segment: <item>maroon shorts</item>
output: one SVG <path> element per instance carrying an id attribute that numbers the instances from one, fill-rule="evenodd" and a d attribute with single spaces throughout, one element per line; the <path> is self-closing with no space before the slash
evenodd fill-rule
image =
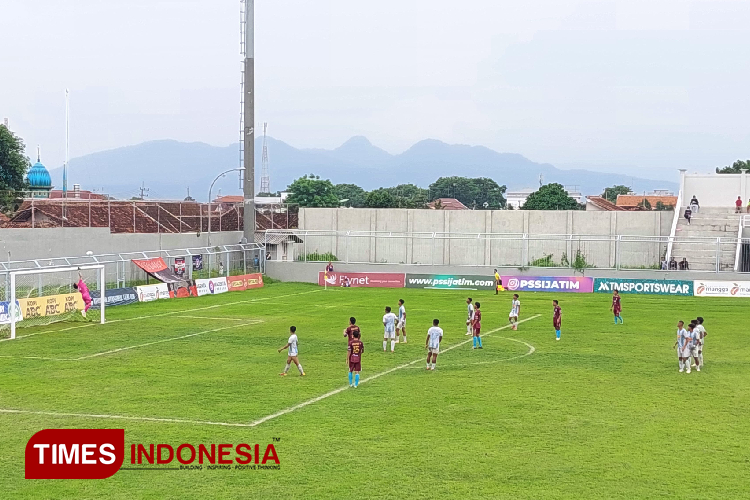
<path id="1" fill-rule="evenodd" d="M 553 325 L 556 330 L 560 330 L 561 328 L 561 320 L 553 320 Z"/>
<path id="2" fill-rule="evenodd" d="M 351 362 L 350 360 L 349 365 L 349 371 L 352 372 L 360 372 L 361 370 L 361 362 Z"/>
<path id="3" fill-rule="evenodd" d="M 615 316 L 619 316 L 620 312 L 621 312 L 621 308 L 615 308 L 613 309 L 614 313 Z"/>
<path id="4" fill-rule="evenodd" d="M 480 336 L 481 327 L 474 327 L 473 332 L 474 332 L 474 336 Z"/>

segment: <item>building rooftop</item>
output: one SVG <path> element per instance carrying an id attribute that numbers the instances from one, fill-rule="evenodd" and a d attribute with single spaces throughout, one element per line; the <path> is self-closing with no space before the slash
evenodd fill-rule
<path id="1" fill-rule="evenodd" d="M 645 198 L 654 210 L 658 202 L 660 202 L 666 206 L 670 206 L 674 207 L 677 203 L 677 196 L 664 196 L 642 195 L 632 195 L 618 195 L 616 205 L 628 209 L 637 207 Z"/>
<path id="2" fill-rule="evenodd" d="M 440 209 L 447 210 L 469 210 L 466 206 L 458 200 L 454 198 L 439 198 L 427 204 L 430 209 L 438 209 L 436 205 L 440 205 Z"/>

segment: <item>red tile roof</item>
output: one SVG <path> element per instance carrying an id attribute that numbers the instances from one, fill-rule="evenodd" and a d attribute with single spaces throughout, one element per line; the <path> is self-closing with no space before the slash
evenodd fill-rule
<path id="1" fill-rule="evenodd" d="M 606 199 L 600 196 L 591 196 L 587 197 L 587 201 L 591 203 L 599 208 L 604 211 L 625 211 L 626 209 L 618 206 Z"/>
<path id="2" fill-rule="evenodd" d="M 440 208 L 444 210 L 469 210 L 466 206 L 458 200 L 454 198 L 439 198 L 428 204 L 429 209 L 437 209 L 436 206 L 440 201 Z"/>
<path id="3" fill-rule="evenodd" d="M 666 206 L 670 205 L 674 207 L 677 203 L 677 196 L 660 196 L 638 195 L 618 195 L 616 205 L 619 207 L 630 208 L 637 207 L 645 198 L 650 204 L 653 210 L 654 208 L 655 210 L 657 202 L 661 202 Z"/>

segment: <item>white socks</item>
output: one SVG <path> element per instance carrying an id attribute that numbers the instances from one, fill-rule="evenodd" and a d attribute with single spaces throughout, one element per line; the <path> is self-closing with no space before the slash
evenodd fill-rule
<path id="1" fill-rule="evenodd" d="M 297 366 L 300 373 L 300 374 L 304 373 L 301 364 L 298 364 Z"/>
<path id="2" fill-rule="evenodd" d="M 387 349 L 387 340 L 384 340 L 383 343 L 383 347 L 384 353 Z"/>
<path id="3" fill-rule="evenodd" d="M 391 350 L 393 353 L 395 349 L 395 345 L 396 341 L 395 340 L 391 340 Z"/>
<path id="4" fill-rule="evenodd" d="M 699 360 L 700 366 L 703 367 L 703 357 L 702 353 L 700 353 L 698 358 Z"/>
<path id="5" fill-rule="evenodd" d="M 285 365 L 284 372 L 285 373 L 287 373 L 291 365 L 292 364 L 288 363 Z"/>

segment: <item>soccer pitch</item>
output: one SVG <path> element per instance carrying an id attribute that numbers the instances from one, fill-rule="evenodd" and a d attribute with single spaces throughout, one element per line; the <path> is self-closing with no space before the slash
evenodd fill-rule
<path id="1" fill-rule="evenodd" d="M 403 289 L 324 289 L 308 284 L 272 283 L 261 289 L 215 296 L 154 302 L 108 309 L 108 324 L 68 323 L 18 331 L 19 340 L 0 342 L 0 497 L 5 498 L 662 498 L 750 498 L 750 337 L 746 327 L 750 303 L 744 300 L 622 295 L 624 325 L 613 325 L 609 295 L 521 293 L 521 323 L 517 332 L 506 329 L 511 293 Z M 31 435 L 44 428 L 125 428 L 127 468 L 131 443 L 224 443 L 275 444 L 281 470 L 121 470 L 108 480 L 24 480 L 24 448 Z M 707 332 L 704 371 L 678 374 L 674 342 L 677 322 L 703 315 Z M 357 390 L 347 388 L 346 341 L 341 334 L 351 315 L 357 317 L 365 347 L 361 385 Z M 382 314 L 386 304 L 396 310 L 399 298 L 406 299 L 408 344 L 397 344 L 395 354 L 382 352 Z M 484 350 L 472 350 L 465 326 L 467 293 L 482 304 Z M 445 332 L 436 371 L 425 371 L 425 335 L 435 317 Z M 287 377 L 279 377 L 287 357 L 276 350 L 287 342 L 289 325 L 296 325 L 304 378 L 292 366 Z M 556 343 L 551 321 L 553 297 L 563 308 L 562 340 Z"/>

